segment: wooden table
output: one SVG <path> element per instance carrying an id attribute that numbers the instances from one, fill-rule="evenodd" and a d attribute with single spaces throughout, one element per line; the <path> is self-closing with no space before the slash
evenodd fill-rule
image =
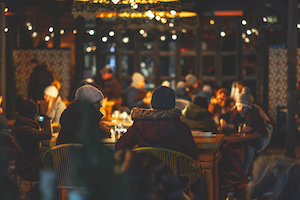
<path id="1" fill-rule="evenodd" d="M 224 136 L 224 143 L 225 145 L 233 143 L 246 141 L 254 139 L 261 138 L 261 134 L 255 133 L 246 133 L 242 136 L 238 135 L 234 133 L 232 133 L 232 134 Z"/>
<path id="2" fill-rule="evenodd" d="M 209 200 L 218 200 L 219 193 L 218 172 L 218 163 L 221 157 L 221 155 L 219 151 L 219 147 L 222 145 L 224 138 L 224 134 L 217 134 L 211 137 L 201 137 L 195 136 L 194 139 L 197 146 L 199 150 L 199 153 L 197 161 L 201 167 L 202 169 L 202 173 L 204 177 L 206 182 L 209 195 Z"/>
<path id="3" fill-rule="evenodd" d="M 133 123 L 133 121 L 125 120 L 118 120 L 112 119 L 114 120 L 102 120 L 102 122 L 110 127 L 114 127 L 116 123 L 123 124 L 124 129 L 125 128 L 129 128 Z"/>

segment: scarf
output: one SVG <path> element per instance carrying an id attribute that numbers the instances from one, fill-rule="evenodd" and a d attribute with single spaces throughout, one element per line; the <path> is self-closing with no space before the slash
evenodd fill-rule
<path id="1" fill-rule="evenodd" d="M 23 123 L 32 127 L 36 129 L 40 129 L 40 126 L 39 125 L 35 120 L 22 116 L 18 114 L 16 114 L 15 117 L 16 121 Z"/>

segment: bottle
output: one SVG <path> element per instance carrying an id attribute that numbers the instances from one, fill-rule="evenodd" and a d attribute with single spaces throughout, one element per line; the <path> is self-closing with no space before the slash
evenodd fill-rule
<path id="1" fill-rule="evenodd" d="M 228 192 L 227 195 L 226 200 L 235 200 L 234 195 L 234 193 L 232 192 Z"/>

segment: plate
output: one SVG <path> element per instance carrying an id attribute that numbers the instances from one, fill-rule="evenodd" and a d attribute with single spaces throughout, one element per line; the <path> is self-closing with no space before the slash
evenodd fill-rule
<path id="1" fill-rule="evenodd" d="M 201 137 L 210 137 L 215 136 L 211 133 L 213 132 L 206 132 L 196 131 L 192 131 L 192 135 L 194 136 Z"/>

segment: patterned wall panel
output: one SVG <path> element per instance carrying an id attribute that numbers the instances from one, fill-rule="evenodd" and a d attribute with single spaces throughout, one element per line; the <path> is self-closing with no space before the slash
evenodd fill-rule
<path id="1" fill-rule="evenodd" d="M 47 50 L 14 50 L 13 55 L 14 63 L 16 66 L 16 83 L 18 94 L 24 97 L 27 97 L 29 77 L 32 71 L 31 65 L 30 63 L 31 59 L 36 58 L 40 63 L 44 63 L 48 66 L 48 70 L 53 74 L 54 79 L 59 81 L 61 84 L 61 94 L 62 98 L 66 98 L 68 96 L 70 89 L 70 73 L 71 59 L 70 50 L 54 50 L 51 49 Z"/>
<path id="2" fill-rule="evenodd" d="M 281 48 L 269 48 L 269 81 L 268 85 L 269 89 L 268 94 L 269 101 L 268 105 L 269 109 L 268 114 L 269 112 L 269 117 L 276 121 L 277 118 L 277 107 L 280 106 L 286 107 L 287 105 L 287 101 L 288 95 L 287 91 L 288 87 L 288 76 L 287 53 L 287 49 Z M 300 80 L 300 49 L 297 49 L 297 80 Z"/>

